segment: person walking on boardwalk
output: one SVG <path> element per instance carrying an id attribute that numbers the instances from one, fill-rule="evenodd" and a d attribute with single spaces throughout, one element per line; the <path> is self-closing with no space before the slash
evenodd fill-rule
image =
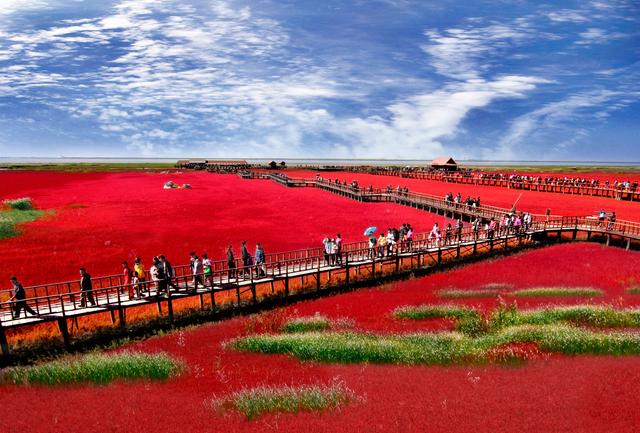
<path id="1" fill-rule="evenodd" d="M 375 257 L 377 241 L 374 234 L 371 234 L 368 239 L 368 259 L 369 259 L 373 260 Z"/>
<path id="2" fill-rule="evenodd" d="M 146 270 L 141 258 L 140 257 L 136 257 L 134 263 L 134 270 L 137 272 L 140 286 L 141 287 L 141 291 L 145 291 L 147 290 L 146 281 Z"/>
<path id="3" fill-rule="evenodd" d="M 487 235 L 488 239 L 492 240 L 494 237 L 496 229 L 497 223 L 494 217 L 493 216 L 487 226 Z"/>
<path id="4" fill-rule="evenodd" d="M 326 237 L 325 237 L 322 242 L 323 246 L 323 253 L 325 266 L 329 266 L 331 263 L 331 242 L 330 238 Z"/>
<path id="5" fill-rule="evenodd" d="M 210 287 L 214 288 L 213 287 L 212 262 L 207 253 L 202 253 L 202 268 L 204 280 L 204 287 L 208 283 Z"/>
<path id="6" fill-rule="evenodd" d="M 377 254 L 378 258 L 383 258 L 385 254 L 386 244 L 386 237 L 383 232 L 381 232 L 378 238 L 377 243 Z"/>
<path id="7" fill-rule="evenodd" d="M 80 306 L 84 308 L 87 304 L 87 300 L 92 306 L 96 306 L 95 300 L 93 294 L 91 276 L 86 270 L 83 266 L 80 270 L 81 280 L 80 278 L 81 294 L 81 301 Z"/>
<path id="8" fill-rule="evenodd" d="M 132 277 L 133 271 L 129 266 L 127 261 L 123 261 L 122 264 L 123 273 L 122 274 L 122 279 L 121 284 L 122 282 L 123 288 L 119 291 L 122 293 L 127 290 L 129 299 L 132 299 L 134 295 L 134 289 L 132 283 Z"/>
<path id="9" fill-rule="evenodd" d="M 191 260 L 191 270 L 193 279 L 192 280 L 193 286 L 193 290 L 197 290 L 199 285 L 204 286 L 203 281 L 203 268 L 202 263 L 196 253 L 193 250 L 190 254 Z"/>
<path id="10" fill-rule="evenodd" d="M 456 221 L 455 230 L 455 234 L 456 242 L 458 242 L 458 243 L 462 241 L 462 234 L 463 226 L 462 219 L 460 218 Z"/>
<path id="11" fill-rule="evenodd" d="M 266 277 L 265 255 L 264 251 L 260 243 L 256 244 L 255 258 L 255 262 L 256 270 L 258 277 Z"/>
<path id="12" fill-rule="evenodd" d="M 229 280 L 234 279 L 232 278 L 237 278 L 236 268 L 235 257 L 233 252 L 232 245 L 229 245 L 226 252 L 227 259 L 228 277 Z"/>
<path id="13" fill-rule="evenodd" d="M 338 265 L 337 264 L 337 260 L 338 248 L 334 238 L 333 237 L 330 241 L 331 255 L 331 262 L 332 266 Z"/>
<path id="14" fill-rule="evenodd" d="M 164 272 L 158 257 L 153 257 L 153 264 L 150 269 L 150 273 L 155 286 L 157 295 L 162 295 L 166 293 L 167 289 L 165 277 Z"/>
<path id="15" fill-rule="evenodd" d="M 472 224 L 472 228 L 474 236 L 474 240 L 476 240 L 477 241 L 479 237 L 479 232 L 481 225 L 481 221 L 479 217 L 477 217 L 473 220 Z"/>
<path id="16" fill-rule="evenodd" d="M 433 227 L 429 235 L 428 236 L 428 241 L 431 242 L 433 238 L 434 242 L 435 240 L 435 245 L 436 247 L 440 247 L 441 234 L 439 226 L 437 222 L 435 222 Z"/>
<path id="17" fill-rule="evenodd" d="M 395 238 L 393 233 L 393 229 L 389 228 L 387 232 L 386 239 L 386 256 L 390 256 L 392 254 L 395 244 Z"/>
<path id="18" fill-rule="evenodd" d="M 604 222 L 607 215 L 606 211 L 603 209 L 602 208 L 598 214 L 598 222 L 597 227 L 602 227 L 604 226 Z"/>
<path id="19" fill-rule="evenodd" d="M 10 278 L 10 281 L 13 286 L 14 293 L 8 302 L 14 302 L 12 309 L 12 319 L 19 319 L 22 309 L 26 310 L 25 311 L 25 317 L 27 312 L 33 315 L 37 315 L 36 311 L 35 311 L 27 304 L 26 299 L 26 293 L 24 288 L 15 275 Z"/>
<path id="20" fill-rule="evenodd" d="M 343 245 L 341 234 L 339 233 L 338 232 L 334 241 L 336 246 L 336 264 L 342 265 L 342 243 Z"/>
<path id="21" fill-rule="evenodd" d="M 409 224 L 407 224 L 407 231 L 405 236 L 406 240 L 407 249 L 410 253 L 411 252 L 413 247 L 413 236 L 414 232 L 412 226 Z"/>
<path id="22" fill-rule="evenodd" d="M 174 282 L 175 274 L 172 266 L 169 261 L 167 261 L 165 255 L 158 256 L 162 270 L 163 271 L 167 287 L 169 287 L 174 290 L 178 290 L 179 289 Z"/>
<path id="23" fill-rule="evenodd" d="M 246 274 L 248 270 L 249 274 L 251 274 L 251 256 L 247 249 L 246 242 L 247 241 L 243 240 L 241 246 L 241 258 L 243 262 L 242 277 L 246 279 Z"/>
<path id="24" fill-rule="evenodd" d="M 616 212 L 614 211 L 610 214 L 609 218 L 607 228 L 609 231 L 614 229 L 617 217 L 616 216 Z"/>
<path id="25" fill-rule="evenodd" d="M 139 282 L 138 274 L 134 269 L 132 272 L 132 276 L 131 281 L 133 289 L 134 287 L 136 299 L 140 299 L 141 297 L 141 286 Z M 132 295 L 131 297 L 130 295 L 130 299 L 133 299 Z"/>
<path id="26" fill-rule="evenodd" d="M 450 245 L 452 242 L 452 237 L 453 235 L 451 223 L 448 223 L 445 229 L 445 238 L 444 245 Z"/>

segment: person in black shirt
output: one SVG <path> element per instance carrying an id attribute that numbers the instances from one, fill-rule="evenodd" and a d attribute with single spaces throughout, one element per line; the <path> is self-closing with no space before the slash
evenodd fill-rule
<path id="1" fill-rule="evenodd" d="M 236 267 L 234 254 L 231 245 L 229 245 L 227 250 L 226 252 L 227 258 L 228 276 L 228 280 L 230 280 L 234 278 L 236 278 Z"/>
<path id="2" fill-rule="evenodd" d="M 25 317 L 27 312 L 33 315 L 38 315 L 34 310 L 30 308 L 26 302 L 26 293 L 24 287 L 18 282 L 17 277 L 13 276 L 10 279 L 14 289 L 14 293 L 8 302 L 15 301 L 15 304 L 13 305 L 12 318 L 17 320 L 20 316 L 21 310 L 24 309 L 25 311 Z"/>
<path id="3" fill-rule="evenodd" d="M 81 288 L 81 301 L 80 306 L 85 308 L 87 301 L 93 306 L 97 305 L 96 304 L 93 295 L 92 291 L 92 287 L 91 276 L 86 272 L 85 268 L 80 268 L 80 272 L 81 278 L 80 282 Z"/>
<path id="4" fill-rule="evenodd" d="M 250 275 L 251 274 L 251 270 L 252 260 L 250 253 L 248 251 L 245 240 L 242 241 L 241 252 L 241 257 L 243 262 L 242 277 L 246 278 L 247 271 Z"/>
<path id="5" fill-rule="evenodd" d="M 175 275 L 171 264 L 165 259 L 167 258 L 163 255 L 158 256 L 160 263 L 160 267 L 164 275 L 165 283 L 167 287 L 171 287 L 174 290 L 178 290 L 178 288 L 173 281 Z"/>

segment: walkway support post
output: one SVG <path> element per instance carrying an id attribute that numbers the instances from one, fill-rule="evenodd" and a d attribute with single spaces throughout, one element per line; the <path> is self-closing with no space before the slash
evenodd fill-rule
<path id="1" fill-rule="evenodd" d="M 174 319 L 173 312 L 172 298 L 171 293 L 169 288 L 167 286 L 167 311 L 170 324 L 173 324 Z"/>
<path id="2" fill-rule="evenodd" d="M 0 323 L 0 345 L 2 352 L 3 355 L 7 356 L 10 354 L 9 347 L 4 328 L 1 322 Z"/>
<path id="3" fill-rule="evenodd" d="M 70 337 L 67 324 L 66 318 L 63 317 L 58 319 L 58 326 L 63 338 L 64 344 L 66 348 L 70 348 Z"/>
<path id="4" fill-rule="evenodd" d="M 346 273 L 345 278 L 345 284 L 348 289 L 349 287 L 350 280 L 349 261 L 349 254 L 348 251 L 345 255 L 345 269 Z"/>

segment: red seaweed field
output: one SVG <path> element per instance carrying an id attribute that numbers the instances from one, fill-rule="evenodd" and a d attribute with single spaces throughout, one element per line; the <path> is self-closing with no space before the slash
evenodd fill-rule
<path id="1" fill-rule="evenodd" d="M 245 316 L 180 330 L 113 349 L 168 353 L 184 361 L 187 371 L 165 382 L 117 382 L 106 385 L 26 386 L 0 385 L 0 404 L 4 409 L 0 432 L 197 432 L 472 432 L 476 433 L 549 432 L 637 432 L 639 423 L 640 358 L 635 356 L 572 356 L 538 352 L 524 363 L 505 365 L 500 364 L 432 366 L 355 363 L 348 364 L 301 361 L 286 355 L 253 353 L 237 350 L 224 343 L 255 332 L 272 331 L 291 318 L 318 315 L 347 323 L 355 331 L 384 335 L 452 329 L 450 320 L 400 321 L 391 314 L 398 306 L 426 304 L 452 304 L 470 306 L 488 315 L 506 300 L 526 309 L 552 305 L 605 304 L 616 308 L 640 307 L 640 296 L 626 290 L 640 285 L 640 253 L 591 243 L 569 243 L 517 253 L 419 277 L 289 305 L 254 316 Z M 175 264 L 186 263 L 191 248 L 222 260 L 225 246 L 232 242 L 237 253 L 243 238 L 253 247 L 258 240 L 271 252 L 317 246 L 323 236 L 341 232 L 346 241 L 361 240 L 364 228 L 373 224 L 384 228 L 408 222 L 421 232 L 444 217 L 393 204 L 365 204 L 313 189 L 288 189 L 267 180 L 241 180 L 238 176 L 174 171 L 111 173 L 0 172 L 0 199 L 29 196 L 40 209 L 50 211 L 44 218 L 21 226 L 19 236 L 0 241 L 0 286 L 8 289 L 8 276 L 18 274 L 26 285 L 75 278 L 78 266 L 86 266 L 94 276 L 118 272 L 120 261 L 163 253 Z M 216 412 L 207 401 L 248 387 L 330 383 L 335 380 L 343 381 L 359 398 L 350 404 L 327 411 L 267 414 L 251 421 L 236 412 Z M 607 199 L 525 192 L 518 207 L 540 213 L 550 206 L 555 215 L 589 214 L 602 207 L 617 211 L 620 218 L 638 220 L 640 205 Z M 450 191 L 482 197 L 484 204 L 509 207 L 519 192 L 502 189 L 346 173 L 329 173 L 327 177 L 359 181 L 361 185 L 406 184 L 410 190 L 440 195 Z M 567 297 L 511 298 L 510 291 L 538 287 L 586 287 L 601 290 L 603 295 L 589 298 Z M 498 287 L 502 295 L 479 298 L 443 299 L 437 292 L 444 289 L 470 290 Z M 191 189 L 162 190 L 167 180 L 192 185 Z M 314 177 L 313 171 L 290 171 L 289 175 Z"/>

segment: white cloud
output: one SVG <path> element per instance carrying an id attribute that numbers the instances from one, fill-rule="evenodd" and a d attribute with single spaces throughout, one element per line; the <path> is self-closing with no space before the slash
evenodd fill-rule
<path id="1" fill-rule="evenodd" d="M 619 32 L 609 32 L 603 29 L 594 27 L 586 30 L 586 31 L 579 33 L 580 39 L 575 42 L 576 45 L 582 45 L 603 44 L 607 43 L 613 40 L 627 37 L 627 35 L 623 33 Z"/>
<path id="2" fill-rule="evenodd" d="M 547 17 L 553 22 L 564 23 L 568 22 L 575 23 L 581 23 L 590 21 L 590 19 L 586 16 L 584 11 L 579 10 L 565 9 L 561 9 L 563 10 L 554 11 L 547 14 Z"/>
<path id="3" fill-rule="evenodd" d="M 476 79 L 461 83 L 452 84 L 434 92 L 414 96 L 405 101 L 391 105 L 388 109 L 391 115 L 388 121 L 375 116 L 367 119 L 351 119 L 344 121 L 337 121 L 334 126 L 336 135 L 342 136 L 352 149 L 352 156 L 365 157 L 395 157 L 409 159 L 420 157 L 431 157 L 443 151 L 444 147 L 441 140 L 455 136 L 461 123 L 471 110 L 483 108 L 500 99 L 524 97 L 529 92 L 535 89 L 536 85 L 548 82 L 543 79 L 525 76 L 503 76 L 490 81 Z"/>
<path id="4" fill-rule="evenodd" d="M 500 50 L 507 48 L 513 44 L 529 36 L 529 30 L 525 21 L 521 21 L 514 25 L 496 24 L 484 27 L 460 28 L 450 28 L 444 31 L 436 30 L 428 30 L 424 33 L 430 41 L 422 47 L 425 52 L 431 56 L 431 64 L 435 71 L 442 75 L 453 78 L 465 80 L 478 78 L 489 66 L 487 62 L 490 57 Z"/>
<path id="5" fill-rule="evenodd" d="M 574 94 L 564 99 L 549 103 L 539 108 L 518 117 L 513 120 L 507 132 L 500 141 L 498 153 L 503 157 L 509 159 L 531 150 L 527 142 L 534 135 L 554 134 L 559 128 L 574 129 L 575 121 L 581 117 L 588 116 L 589 119 L 604 119 L 612 112 L 629 105 L 638 94 L 628 99 L 626 95 L 619 91 L 603 90 L 598 90 Z M 565 148 L 571 141 L 563 143 Z"/>
<path id="6" fill-rule="evenodd" d="M 45 0 L 2 0 L 0 3 L 0 16 L 12 14 L 26 11 L 42 9 L 49 7 L 49 2 Z"/>

